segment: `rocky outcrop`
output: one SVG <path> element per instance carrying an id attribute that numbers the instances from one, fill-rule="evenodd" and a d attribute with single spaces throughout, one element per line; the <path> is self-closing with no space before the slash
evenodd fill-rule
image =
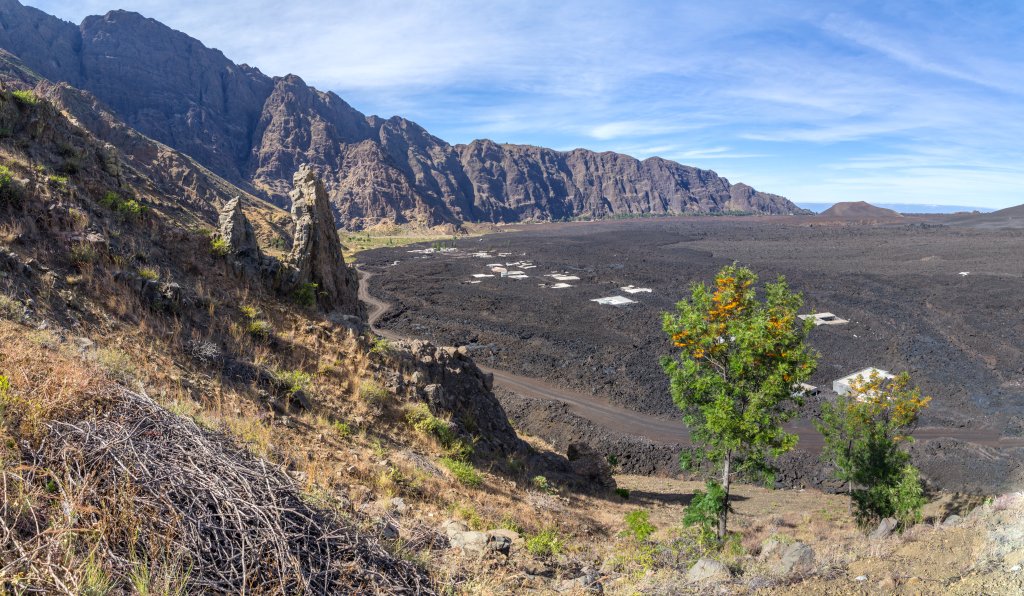
<path id="1" fill-rule="evenodd" d="M 219 215 L 218 234 L 228 245 L 230 253 L 239 259 L 252 261 L 259 263 L 263 258 L 253 226 L 244 214 L 241 197 L 236 197 L 222 207 Z"/>
<path id="2" fill-rule="evenodd" d="M 290 195 L 292 204 L 292 216 L 295 224 L 294 241 L 289 263 L 296 269 L 296 285 L 315 284 L 316 302 L 325 311 L 339 311 L 351 314 L 363 313 L 364 309 L 358 299 L 358 282 L 354 270 L 346 266 L 326 191 L 322 182 L 310 166 L 302 165 L 294 176 L 294 189 Z"/>
<path id="3" fill-rule="evenodd" d="M 220 52 L 137 13 L 118 11 L 86 18 L 79 28 L 12 0 L 0 0 L 0 47 L 15 55 L 40 76 L 90 91 L 132 128 L 189 156 L 225 180 L 285 207 L 291 178 L 298 164 L 309 163 L 320 170 L 340 225 L 354 229 L 386 221 L 435 225 L 476 221 L 499 222 L 636 215 L 742 212 L 779 214 L 803 212 L 787 199 L 727 181 L 716 174 L 655 157 L 642 161 L 617 153 L 598 153 L 582 149 L 566 152 L 520 145 L 501 145 L 485 140 L 455 147 L 400 116 L 386 119 L 364 116 L 336 95 L 311 88 L 295 75 L 272 78 L 249 66 L 234 64 Z"/>

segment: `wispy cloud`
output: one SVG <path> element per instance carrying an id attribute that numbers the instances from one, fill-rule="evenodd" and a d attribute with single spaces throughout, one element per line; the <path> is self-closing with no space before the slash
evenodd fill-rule
<path id="1" fill-rule="evenodd" d="M 158 19 L 272 75 L 298 74 L 311 84 L 336 91 L 363 112 L 411 117 L 442 138 L 461 143 L 478 137 L 561 148 L 586 147 L 680 160 L 797 200 L 860 199 L 884 202 L 948 202 L 999 207 L 1023 202 L 1024 122 L 1024 36 L 1018 35 L 1024 4 L 1011 2 L 829 3 L 736 1 L 712 3 L 514 0 L 424 0 L 416 3 L 385 0 L 204 1 L 118 0 L 120 6 Z M 72 20 L 113 7 L 112 0 L 35 0 L 34 5 Z"/>

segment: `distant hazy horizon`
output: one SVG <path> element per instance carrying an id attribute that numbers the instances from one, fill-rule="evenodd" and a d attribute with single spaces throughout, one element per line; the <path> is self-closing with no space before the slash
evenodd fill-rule
<path id="1" fill-rule="evenodd" d="M 893 210 L 900 213 L 933 214 L 940 214 L 977 211 L 984 213 L 995 211 L 995 209 L 975 206 L 896 203 L 875 202 L 868 202 L 874 206 Z M 837 204 L 832 202 L 796 202 L 799 207 L 820 213 Z"/>

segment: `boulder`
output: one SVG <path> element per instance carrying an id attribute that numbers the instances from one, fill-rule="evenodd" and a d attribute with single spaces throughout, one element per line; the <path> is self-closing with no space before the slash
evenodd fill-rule
<path id="1" fill-rule="evenodd" d="M 805 575 L 809 574 L 814 570 L 815 554 L 813 549 L 807 544 L 801 542 L 797 542 L 786 547 L 782 554 L 780 562 L 775 566 L 774 570 L 776 574 L 785 576 L 794 575 Z"/>
<path id="2" fill-rule="evenodd" d="M 881 540 L 888 537 L 894 532 L 898 525 L 897 519 L 889 517 L 882 520 L 879 525 L 869 536 L 870 539 L 875 540 Z"/>
<path id="3" fill-rule="evenodd" d="M 961 516 L 954 514 L 949 516 L 942 522 L 941 526 L 945 528 L 955 527 L 961 524 L 963 520 Z"/>
<path id="4" fill-rule="evenodd" d="M 289 262 L 296 270 L 294 282 L 297 289 L 306 284 L 316 284 L 316 302 L 321 309 L 327 312 L 337 311 L 362 317 L 366 313 L 358 298 L 358 282 L 355 272 L 345 264 L 332 210 L 322 181 L 310 166 L 302 165 L 294 176 L 294 190 L 289 194 L 292 201 L 291 213 L 295 226 L 293 246 Z"/>
<path id="5" fill-rule="evenodd" d="M 613 489 L 617 486 L 612 474 L 611 466 L 603 456 L 584 443 L 572 443 L 567 450 L 567 458 L 574 473 L 604 489 Z"/>
<path id="6" fill-rule="evenodd" d="M 693 567 L 687 572 L 687 580 L 692 583 L 699 583 L 728 581 L 731 577 L 731 573 L 726 565 L 718 561 L 712 559 L 702 558 L 697 561 Z"/>
<path id="7" fill-rule="evenodd" d="M 449 534 L 449 542 L 452 546 L 460 549 L 466 554 L 473 554 L 482 555 L 488 546 L 488 537 L 486 533 L 477 531 L 466 531 Z"/>
<path id="8" fill-rule="evenodd" d="M 243 210 L 241 197 L 236 197 L 222 207 L 219 216 L 218 236 L 229 244 L 230 253 L 239 259 L 251 262 L 254 266 L 258 266 L 262 261 L 263 257 L 259 247 L 255 231 Z"/>

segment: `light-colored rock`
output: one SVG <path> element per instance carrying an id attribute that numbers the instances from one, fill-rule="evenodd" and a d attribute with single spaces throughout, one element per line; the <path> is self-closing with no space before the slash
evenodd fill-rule
<path id="1" fill-rule="evenodd" d="M 958 526 L 962 523 L 963 519 L 961 516 L 954 514 L 947 517 L 942 523 L 942 527 L 946 528 Z"/>
<path id="2" fill-rule="evenodd" d="M 787 576 L 792 575 L 799 575 L 801 576 L 809 574 L 814 571 L 815 554 L 813 549 L 807 544 L 801 542 L 797 542 L 788 546 L 783 550 L 780 562 L 775 566 L 774 571 L 779 575 Z"/>
<path id="3" fill-rule="evenodd" d="M 488 537 L 486 533 L 477 531 L 466 531 L 449 535 L 449 541 L 452 547 L 460 548 L 465 554 L 483 554 L 488 545 Z"/>
<path id="4" fill-rule="evenodd" d="M 231 254 L 238 258 L 252 261 L 257 264 L 262 260 L 262 256 L 254 229 L 243 210 L 241 197 L 235 197 L 221 208 L 219 216 L 218 236 L 228 243 Z"/>
<path id="5" fill-rule="evenodd" d="M 687 574 L 687 580 L 692 583 L 705 583 L 725 581 L 731 579 L 731 573 L 726 565 L 713 559 L 701 558 L 690 569 Z"/>
<path id="6" fill-rule="evenodd" d="M 894 518 L 885 518 L 880 522 L 878 527 L 869 535 L 869 538 L 873 540 L 880 540 L 888 537 L 894 532 L 898 524 L 897 520 Z"/>

